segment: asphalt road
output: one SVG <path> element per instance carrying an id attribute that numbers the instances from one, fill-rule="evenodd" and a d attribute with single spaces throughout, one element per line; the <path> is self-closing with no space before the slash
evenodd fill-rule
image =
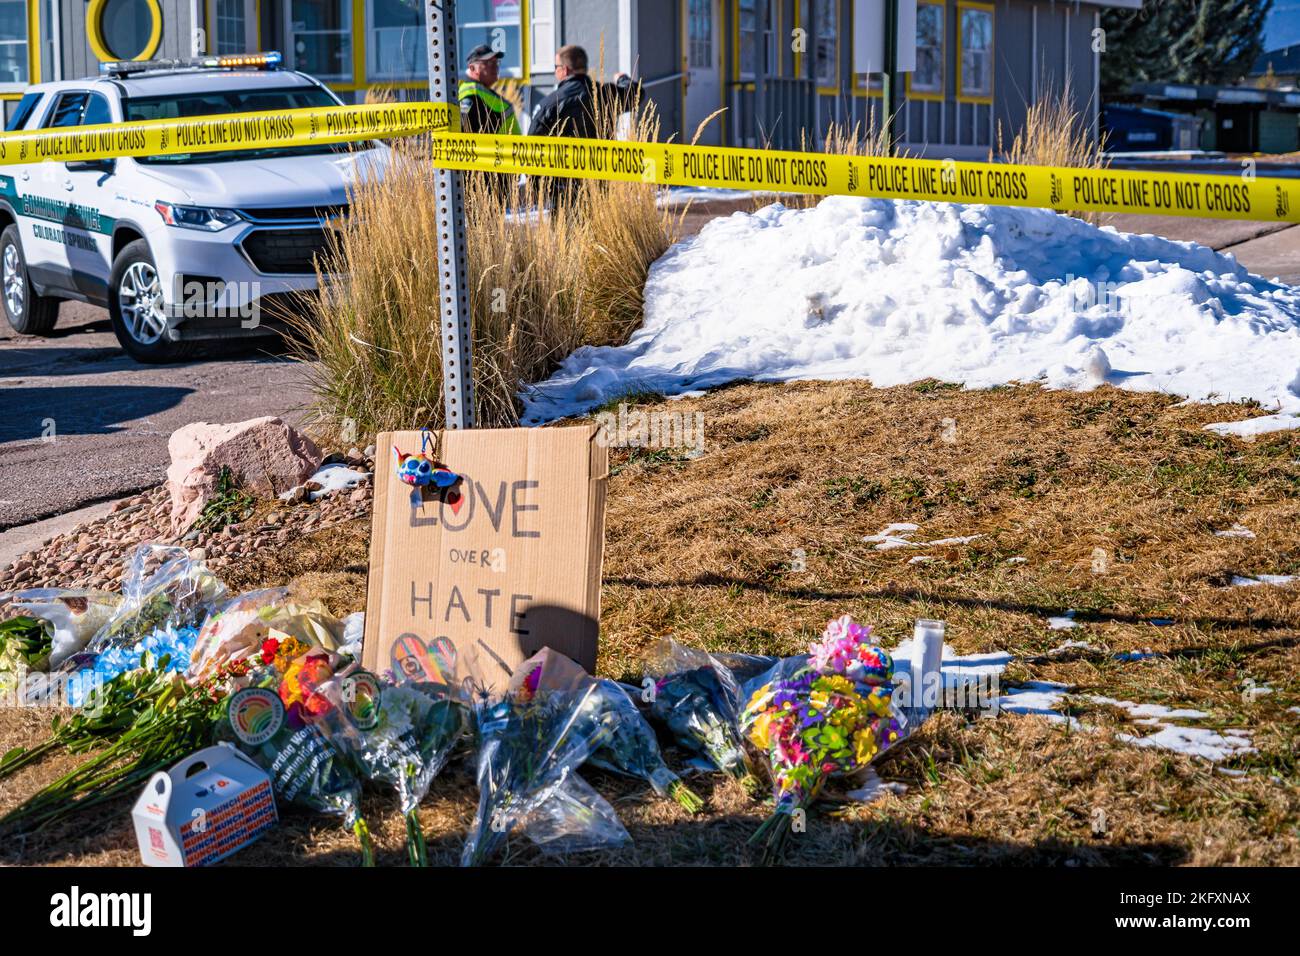
<path id="1" fill-rule="evenodd" d="M 97 502 L 130 495 L 162 481 L 168 461 L 167 439 L 176 428 L 197 421 L 235 422 L 268 414 L 298 420 L 308 399 L 302 364 L 264 351 L 267 345 L 174 366 L 142 366 L 121 353 L 104 310 L 65 302 L 53 337 L 40 339 L 16 336 L 0 319 L 0 532 Z"/>

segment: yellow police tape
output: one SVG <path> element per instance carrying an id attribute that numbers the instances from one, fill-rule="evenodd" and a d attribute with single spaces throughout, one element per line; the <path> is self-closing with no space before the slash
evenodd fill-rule
<path id="1" fill-rule="evenodd" d="M 417 103 L 392 103 L 258 112 L 177 119 L 165 119 L 1 134 L 0 139 L 0 166 L 46 161 L 75 162 L 110 158 L 192 154 L 236 150 L 278 148 L 399 137 L 459 129 L 460 111 L 450 104 Z"/>
<path id="2" fill-rule="evenodd" d="M 1247 175 L 1212 175 L 848 156 L 813 153 L 568 138 L 499 136 L 459 133 L 459 112 L 451 104 L 391 103 L 115 124 L 0 135 L 0 166 L 49 160 L 69 162 L 115 157 L 184 154 L 336 143 L 429 134 L 432 163 L 445 168 L 537 176 L 556 176 L 771 192 L 911 199 L 1079 210 L 1273 221 L 1300 222 L 1300 181 Z"/>
<path id="3" fill-rule="evenodd" d="M 822 195 L 840 195 L 1083 210 L 1274 221 L 1300 222 L 1300 180 L 1048 167 L 928 160 L 863 157 L 750 149 L 576 139 L 487 136 L 449 133 L 432 138 L 433 163 L 455 169 L 646 182 L 660 184 Z"/>

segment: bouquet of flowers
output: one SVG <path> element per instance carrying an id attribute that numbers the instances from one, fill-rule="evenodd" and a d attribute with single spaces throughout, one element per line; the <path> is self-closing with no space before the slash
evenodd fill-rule
<path id="1" fill-rule="evenodd" d="M 735 778 L 751 793 L 760 786 L 739 729 L 741 691 L 729 669 L 707 653 L 688 649 L 671 640 L 660 648 L 651 670 L 661 675 L 654 682 L 650 716 L 667 727 L 678 744 L 688 751 L 703 755 L 711 765 Z"/>
<path id="2" fill-rule="evenodd" d="M 52 646 L 52 630 L 44 621 L 23 614 L 0 622 L 0 695 L 8 696 L 19 689 L 19 684 L 25 673 L 31 671 L 42 672 L 47 670 Z"/>
<path id="3" fill-rule="evenodd" d="M 829 624 L 821 641 L 811 644 L 808 665 L 790 676 L 780 676 L 753 692 L 740 721 L 750 741 L 769 758 L 773 781 L 775 809 L 750 841 L 764 843 L 764 862 L 775 862 L 781 855 L 795 814 L 807 811 L 832 775 L 852 773 L 865 768 L 878 754 L 901 738 L 900 729 L 892 714 L 892 662 L 888 654 L 870 642 L 870 630 L 845 616 Z"/>
<path id="4" fill-rule="evenodd" d="M 699 813 L 703 807 L 703 801 L 665 763 L 653 730 L 620 685 L 610 680 L 597 680 L 597 694 L 593 702 L 601 711 L 601 719 L 610 725 L 608 741 L 594 753 L 589 762 L 593 765 L 614 772 L 646 780 L 660 797 L 673 800 L 690 813 Z"/>
<path id="5" fill-rule="evenodd" d="M 397 683 L 386 682 L 367 671 L 355 670 L 322 686 L 318 692 L 337 705 L 310 719 L 338 749 L 346 753 L 367 780 L 389 784 L 396 790 L 406 822 L 408 857 L 412 866 L 428 866 L 426 846 L 417 809 L 431 785 L 469 729 L 469 709 L 463 694 L 456 685 L 420 681 Z"/>
<path id="6" fill-rule="evenodd" d="M 560 653 L 545 648 L 520 667 L 510 689 L 517 695 L 531 697 L 540 690 L 578 692 L 594 684 L 595 693 L 587 696 L 580 716 L 586 733 L 596 742 L 602 741 L 587 761 L 591 765 L 616 773 L 646 780 L 660 797 L 674 800 L 690 813 L 698 813 L 704 804 L 665 763 L 653 731 L 621 685 L 613 680 L 593 678 L 579 665 Z"/>
<path id="7" fill-rule="evenodd" d="M 82 711 L 67 721 L 54 723 L 51 737 L 44 743 L 28 750 L 10 751 L 0 762 L 0 778 L 61 747 L 77 754 L 109 743 L 83 764 L 49 784 L 0 819 L 0 831 L 31 832 L 140 789 L 152 775 L 210 742 L 213 725 L 224 708 L 227 693 L 246 678 L 246 667 L 237 663 L 219 670 L 195 687 L 167 670 L 165 660 L 157 667 L 150 666 L 147 653 L 144 668 L 121 675 L 91 691 Z"/>
<path id="8" fill-rule="evenodd" d="M 270 666 L 259 673 L 259 686 L 248 687 L 231 695 L 217 729 L 217 738 L 233 742 L 269 774 L 278 800 L 317 812 L 340 816 L 360 841 L 363 867 L 375 865 L 370 833 L 360 812 L 361 781 L 343 755 L 315 725 L 326 719 L 336 704 L 318 690 L 335 676 L 329 653 L 313 649 L 290 663 L 282 673 Z"/>
<path id="9" fill-rule="evenodd" d="M 44 672 L 59 667 L 68 657 L 84 648 L 94 634 L 112 615 L 121 600 L 120 596 L 101 591 L 42 588 L 0 595 L 0 640 L 0 694 L 15 690 L 22 671 Z"/>
<path id="10" fill-rule="evenodd" d="M 481 800 L 461 858 L 462 865 L 480 865 L 491 859 L 514 831 L 522 832 L 543 849 L 571 852 L 623 844 L 630 838 L 610 805 L 574 772 L 610 739 L 606 722 L 590 719 L 598 690 L 594 681 L 575 689 L 552 690 L 541 684 L 539 672 L 524 665 L 524 680 L 496 700 L 481 693 L 474 706 L 479 742 L 477 777 Z"/>
<path id="11" fill-rule="evenodd" d="M 121 675 L 140 670 L 153 670 L 184 675 L 189 668 L 192 651 L 199 635 L 199 628 L 192 626 L 177 627 L 170 623 L 165 623 L 130 646 L 124 645 L 111 646 L 94 656 L 86 666 L 68 676 L 65 688 L 66 699 L 70 706 L 82 707 L 93 690 Z"/>
<path id="12" fill-rule="evenodd" d="M 136 547 L 123 578 L 123 601 L 89 642 L 87 650 L 97 655 L 113 647 L 132 647 L 161 627 L 198 627 L 215 607 L 225 599 L 226 587 L 200 563 L 192 559 L 184 548 L 144 544 Z"/>

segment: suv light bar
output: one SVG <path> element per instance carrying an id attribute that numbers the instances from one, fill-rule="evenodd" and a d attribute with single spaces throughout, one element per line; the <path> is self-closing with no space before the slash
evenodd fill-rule
<path id="1" fill-rule="evenodd" d="M 100 74 L 121 77 L 144 72 L 187 70 L 242 69 L 276 70 L 281 68 L 284 59 L 280 53 L 272 51 L 266 53 L 213 56 L 179 59 L 165 59 L 138 61 L 108 61 L 100 64 Z"/>

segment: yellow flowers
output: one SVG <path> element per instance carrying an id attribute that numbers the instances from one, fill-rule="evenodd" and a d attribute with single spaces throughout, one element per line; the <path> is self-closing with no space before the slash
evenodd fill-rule
<path id="1" fill-rule="evenodd" d="M 874 732 L 869 728 L 862 728 L 853 737 L 855 762 L 860 766 L 865 765 L 871 761 L 879 751 L 879 742 Z"/>
<path id="2" fill-rule="evenodd" d="M 751 726 L 749 736 L 754 745 L 762 750 L 766 751 L 770 744 L 770 726 L 775 714 L 770 711 L 765 711 L 756 718 Z"/>

